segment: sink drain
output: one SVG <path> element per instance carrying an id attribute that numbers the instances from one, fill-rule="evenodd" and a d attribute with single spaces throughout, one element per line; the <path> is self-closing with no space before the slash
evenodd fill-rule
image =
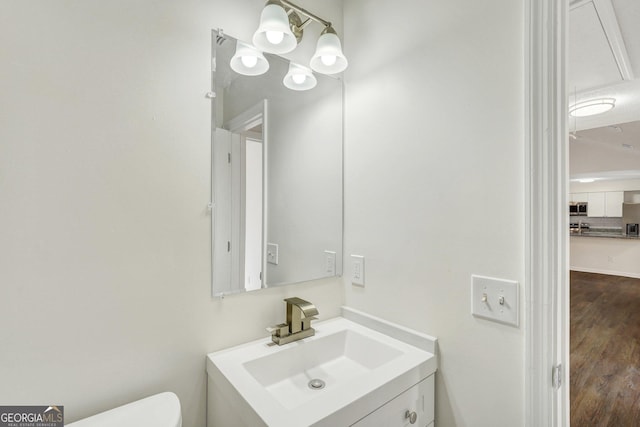
<path id="1" fill-rule="evenodd" d="M 310 389 L 317 390 L 323 389 L 325 386 L 326 385 L 324 381 L 320 379 L 313 379 L 309 381 L 308 386 Z"/>

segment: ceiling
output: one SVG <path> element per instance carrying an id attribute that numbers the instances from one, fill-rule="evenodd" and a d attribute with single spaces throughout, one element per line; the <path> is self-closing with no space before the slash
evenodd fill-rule
<path id="1" fill-rule="evenodd" d="M 576 132 L 576 138 L 571 140 L 570 164 L 571 178 L 576 179 L 592 178 L 605 179 L 640 179 L 640 120 L 628 123 L 607 126 Z"/>
<path id="2" fill-rule="evenodd" d="M 640 0 L 572 0 L 570 4 L 569 23 L 569 62 L 568 85 L 570 89 L 569 104 L 595 98 L 607 97 L 616 98 L 615 108 L 609 112 L 594 116 L 578 118 L 570 117 L 569 127 L 574 136 L 570 141 L 570 167 L 572 180 L 579 177 L 598 177 L 605 179 L 640 178 L 640 24 Z"/>

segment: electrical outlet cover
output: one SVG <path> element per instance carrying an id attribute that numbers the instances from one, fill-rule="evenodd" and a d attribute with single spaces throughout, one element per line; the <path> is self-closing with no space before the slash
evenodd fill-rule
<path id="1" fill-rule="evenodd" d="M 331 276 L 335 276 L 336 274 L 336 252 L 334 251 L 325 250 L 324 252 L 325 256 L 325 273 Z"/>
<path id="2" fill-rule="evenodd" d="M 352 263 L 352 269 L 351 280 L 352 284 L 363 286 L 365 285 L 365 275 L 364 256 L 358 255 L 351 255 Z"/>

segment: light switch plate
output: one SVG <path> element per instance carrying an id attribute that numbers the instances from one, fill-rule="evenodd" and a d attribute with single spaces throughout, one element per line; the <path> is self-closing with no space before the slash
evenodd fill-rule
<path id="1" fill-rule="evenodd" d="M 278 244 L 271 243 L 267 243 L 267 262 L 271 264 L 277 265 L 278 263 Z"/>
<path id="2" fill-rule="evenodd" d="M 514 281 L 475 275 L 471 275 L 471 313 L 475 316 L 518 327 L 519 325 L 519 283 Z"/>
<path id="3" fill-rule="evenodd" d="M 352 262 L 351 279 L 352 284 L 363 286 L 365 285 L 364 256 L 358 255 L 351 255 Z"/>

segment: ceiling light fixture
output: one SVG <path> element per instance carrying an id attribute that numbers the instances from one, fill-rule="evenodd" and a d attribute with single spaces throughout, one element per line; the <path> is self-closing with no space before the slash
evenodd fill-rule
<path id="1" fill-rule="evenodd" d="M 331 23 L 296 5 L 287 0 L 268 0 L 261 14 L 260 23 L 253 37 L 253 45 L 265 52 L 281 54 L 291 52 L 302 39 L 305 28 L 312 20 L 325 26 L 317 43 L 316 51 L 312 57 L 310 64 L 312 70 L 325 74 L 334 74 L 344 71 L 348 64 L 347 60 L 342 51 L 341 43 Z M 302 21 L 300 15 L 306 16 L 306 20 Z"/>
<path id="2" fill-rule="evenodd" d="M 283 80 L 283 84 L 288 88 L 293 90 L 302 91 L 311 89 L 317 85 L 317 79 L 309 68 L 296 64 L 290 63 L 288 72 Z"/>
<path id="3" fill-rule="evenodd" d="M 569 114 L 574 117 L 583 117 L 601 114 L 610 110 L 614 108 L 616 100 L 613 98 L 598 98 L 600 99 L 595 99 L 579 102 L 573 105 L 569 109 Z"/>
<path id="4" fill-rule="evenodd" d="M 230 65 L 233 70 L 240 74 L 250 76 L 255 76 L 263 74 L 269 69 L 269 63 L 261 52 L 248 44 L 237 40 L 236 45 L 236 51 L 230 62 Z"/>

